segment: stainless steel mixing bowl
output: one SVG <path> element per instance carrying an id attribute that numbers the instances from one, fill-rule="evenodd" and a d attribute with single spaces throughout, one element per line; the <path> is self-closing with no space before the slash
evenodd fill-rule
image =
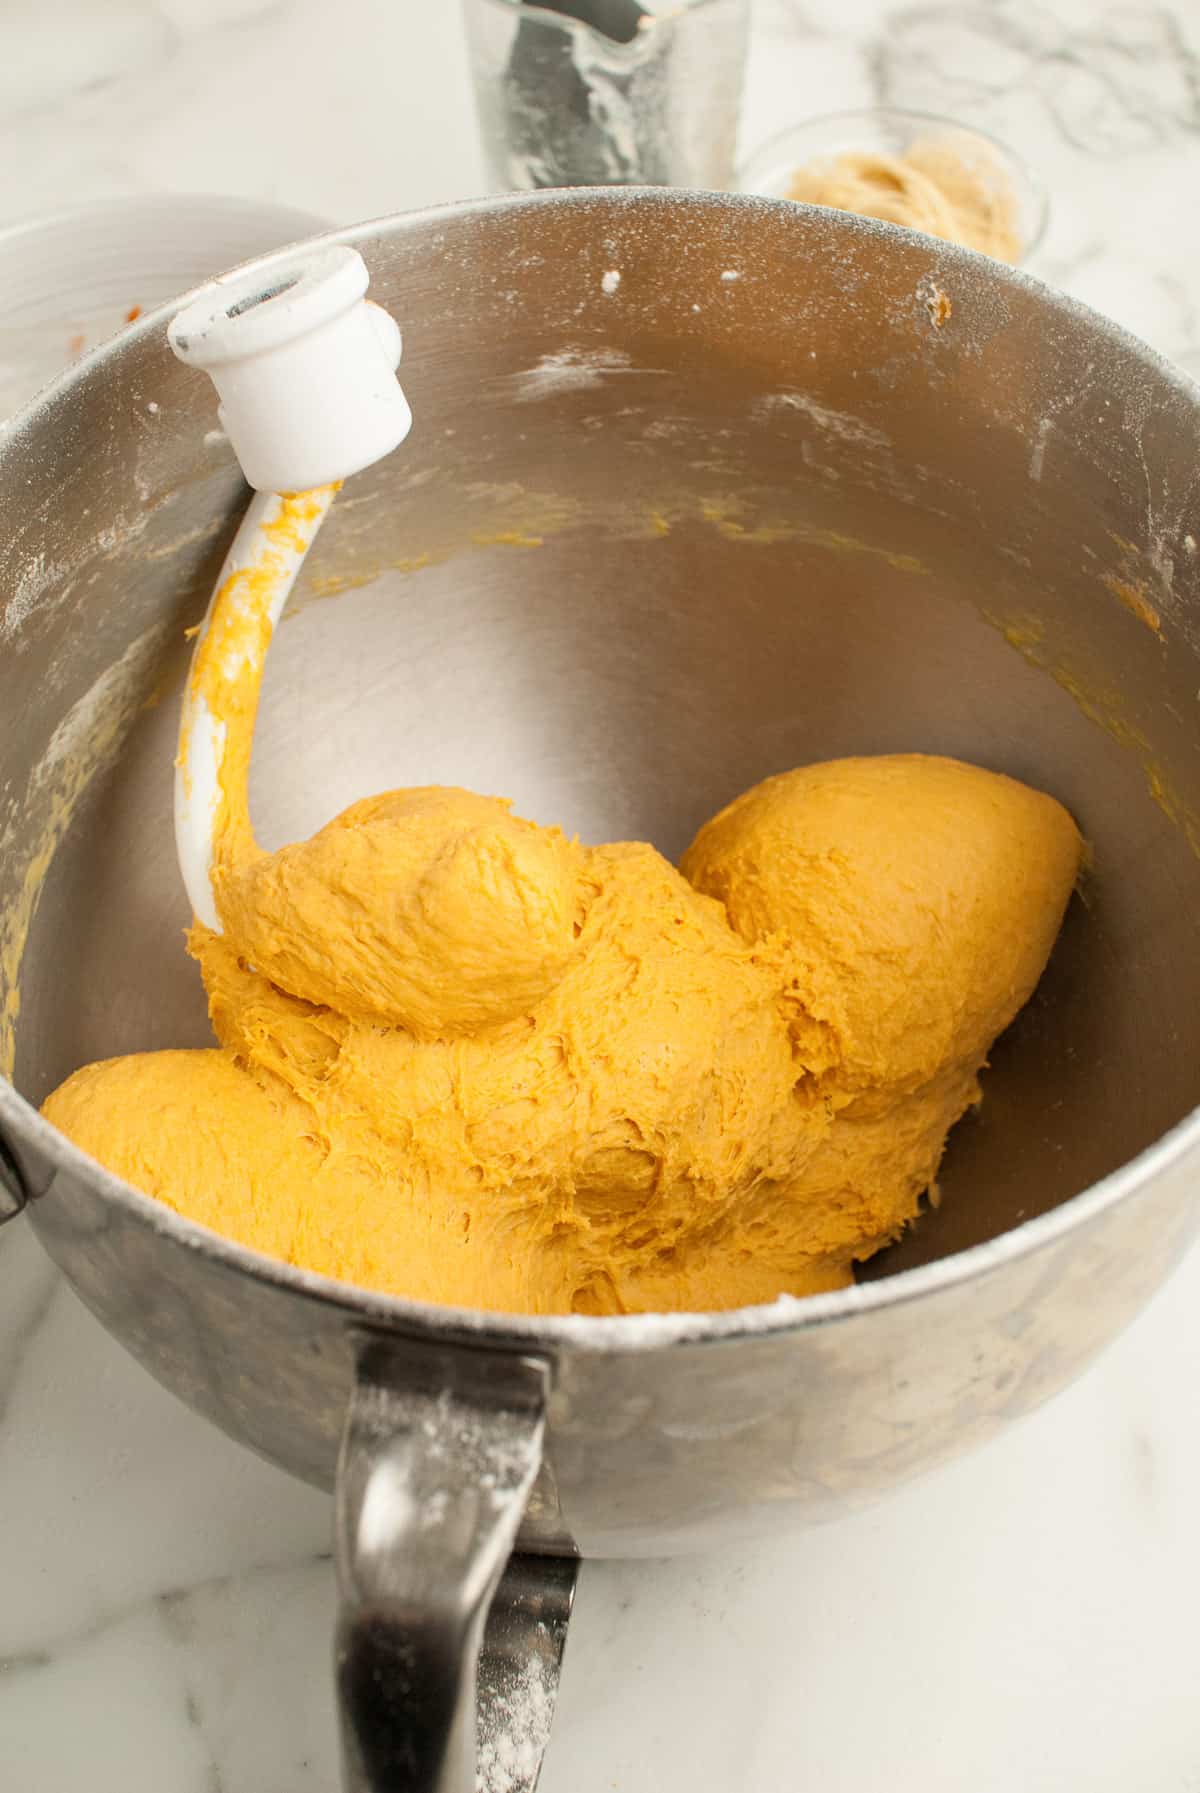
<path id="1" fill-rule="evenodd" d="M 351 1787 L 466 1787 L 472 1662 L 484 1609 L 513 1536 L 530 1552 L 620 1554 L 681 1550 L 840 1512 L 987 1438 L 1070 1381 L 1148 1298 L 1195 1230 L 1200 1048 L 1200 590 L 1197 393 L 1135 341 L 1029 280 L 950 247 L 844 216 L 741 198 L 607 191 L 518 198 L 388 221 L 350 233 L 408 338 L 404 378 L 417 421 L 410 443 L 342 495 L 271 657 L 254 774 L 255 813 L 269 843 L 307 832 L 360 793 L 402 783 L 457 782 L 512 795 L 521 811 L 596 838 L 644 837 L 675 853 L 704 816 L 761 776 L 819 756 L 915 748 L 960 755 L 1045 785 L 1072 807 L 1094 846 L 1094 867 L 1036 999 L 996 1050 L 983 1110 L 954 1133 L 937 1207 L 850 1292 L 716 1317 L 528 1320 L 438 1309 L 359 1292 L 258 1257 L 174 1216 L 97 1168 L 38 1119 L 33 1103 L 86 1059 L 208 1037 L 170 838 L 173 735 L 185 645 L 245 497 L 203 381 L 171 358 L 160 313 L 84 361 L 25 414 L 0 447 L 0 929 L 0 1008 L 15 1039 L 14 1086 L 0 1086 L 10 1191 L 89 1307 L 167 1385 L 235 1437 L 321 1486 L 340 1480 L 341 1666 Z"/>

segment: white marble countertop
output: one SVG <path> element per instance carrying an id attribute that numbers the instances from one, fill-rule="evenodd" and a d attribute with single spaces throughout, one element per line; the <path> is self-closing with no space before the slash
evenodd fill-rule
<path id="1" fill-rule="evenodd" d="M 996 1445 L 863 1517 L 707 1560 L 584 1566 L 542 1793 L 876 1793 L 1200 1793 L 1195 1614 L 1200 1608 L 1200 1253 L 1081 1385 Z M 20 1222 L 0 1236 L 0 1788 L 5 1793 L 334 1793 L 337 1781 L 329 1655 L 333 1598 L 329 1502 L 236 1448 L 165 1395 L 84 1313 Z M 8 0 L 0 59 L 0 222 L 93 198 L 173 189 L 285 200 L 342 221 L 467 194 L 482 186 L 457 6 L 446 0 Z M 1069 0 L 892 6 L 883 0 L 761 0 L 744 108 L 746 147 L 802 115 L 886 99 L 983 123 L 1020 146 L 1051 189 L 1052 226 L 1035 268 L 1200 371 L 1200 248 L 1191 227 L 1200 180 L 1200 8 L 1191 0 L 1156 7 Z"/>

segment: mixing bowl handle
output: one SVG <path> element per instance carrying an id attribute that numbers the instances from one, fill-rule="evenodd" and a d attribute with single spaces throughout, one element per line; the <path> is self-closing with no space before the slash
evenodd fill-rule
<path id="1" fill-rule="evenodd" d="M 476 1793 L 476 1686 L 485 1624 L 541 1462 L 547 1366 L 539 1360 L 453 1345 L 437 1349 L 393 1336 L 362 1339 L 355 1388 L 343 1435 L 336 1501 L 336 1559 L 341 1600 L 336 1651 L 346 1793 Z M 525 1669 L 533 1696 L 524 1699 L 524 1735 L 503 1745 L 508 1787 L 533 1789 L 544 1745 L 574 1579 L 572 1565 L 558 1565 L 543 1579 L 530 1559 L 515 1559 L 508 1578 L 508 1599 L 496 1610 L 488 1677 L 501 1693 Z M 504 1700 L 510 1719 L 522 1717 L 512 1697 Z"/>

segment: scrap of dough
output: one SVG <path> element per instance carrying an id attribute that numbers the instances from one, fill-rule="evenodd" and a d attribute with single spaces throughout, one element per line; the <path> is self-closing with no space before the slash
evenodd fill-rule
<path id="1" fill-rule="evenodd" d="M 976 139 L 951 136 L 915 140 L 898 156 L 870 150 L 849 150 L 814 161 L 792 172 L 785 197 L 899 224 L 983 252 L 1010 264 L 1019 260 L 1022 251 L 1015 194 L 1007 173 Z"/>
<path id="2" fill-rule="evenodd" d="M 1029 996 L 1050 951 L 1080 866 L 1081 837 L 1062 806 L 1012 780 L 947 760 L 902 755 L 811 766 L 758 785 L 703 828 L 676 872 L 651 846 L 629 843 L 584 849 L 511 816 L 506 804 L 454 790 L 393 793 L 354 808 L 259 874 L 263 908 L 223 891 L 224 935 L 192 930 L 220 1049 L 140 1054 L 81 1069 L 45 1102 L 46 1116 L 112 1171 L 191 1218 L 253 1248 L 355 1284 L 435 1302 L 524 1313 L 715 1309 L 844 1286 L 855 1263 L 900 1233 L 935 1177 L 948 1129 L 978 1097 L 978 1075 L 991 1042 Z M 377 822 L 403 827 L 416 816 L 419 850 L 361 847 Z M 348 889 L 360 889 L 373 918 L 394 916 L 396 931 L 358 939 Z"/>

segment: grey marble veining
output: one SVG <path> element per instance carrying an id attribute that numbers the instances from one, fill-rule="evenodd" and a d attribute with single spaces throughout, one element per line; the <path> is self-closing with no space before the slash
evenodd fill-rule
<path id="1" fill-rule="evenodd" d="M 1018 149 L 1050 191 L 1050 229 L 1032 270 L 1109 313 L 1171 356 L 1187 358 L 1200 347 L 1195 306 L 1195 261 L 1181 224 L 1187 194 L 1200 179 L 1200 9 L 1186 3 L 1172 7 L 1112 6 L 1065 0 L 1045 8 L 1013 3 L 883 7 L 864 0 L 827 10 L 799 0 L 770 0 L 760 8 L 760 45 L 767 34 L 782 53 L 752 71 L 746 135 L 756 139 L 797 117 L 846 105 L 889 104 L 956 117 L 988 130 Z"/>

